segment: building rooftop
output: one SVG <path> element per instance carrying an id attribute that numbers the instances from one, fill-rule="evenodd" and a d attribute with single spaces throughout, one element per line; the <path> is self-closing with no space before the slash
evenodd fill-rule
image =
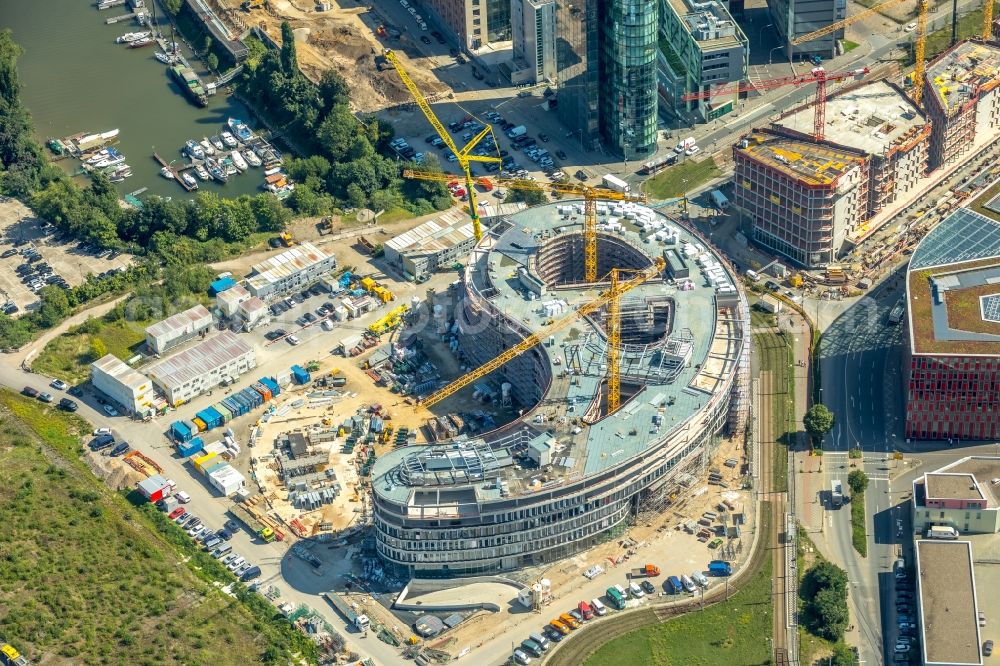
<path id="1" fill-rule="evenodd" d="M 863 164 L 864 158 L 855 150 L 850 151 L 819 144 L 809 140 L 790 138 L 763 130 L 754 130 L 737 143 L 735 150 L 746 154 L 756 161 L 785 173 L 789 176 L 808 185 L 830 185 L 837 181 L 840 177 Z"/>
<path id="2" fill-rule="evenodd" d="M 267 306 L 259 297 L 250 297 L 239 304 L 239 311 L 245 315 L 255 315 L 267 310 Z"/>
<path id="3" fill-rule="evenodd" d="M 863 83 L 829 96 L 826 106 L 824 135 L 827 141 L 871 154 L 885 155 L 894 147 L 905 146 L 922 137 L 930 129 L 923 115 L 902 91 L 884 80 Z M 777 125 L 806 134 L 812 134 L 814 125 L 814 109 L 810 104 L 778 120 Z"/>
<path id="4" fill-rule="evenodd" d="M 230 361 L 253 351 L 252 347 L 240 337 L 227 330 L 215 336 L 207 339 L 184 351 L 159 362 L 147 369 L 149 376 L 168 386 L 180 386 L 203 374 L 207 374 Z"/>
<path id="5" fill-rule="evenodd" d="M 950 114 L 959 108 L 979 92 L 985 92 L 995 87 L 1000 81 L 1000 45 L 992 42 L 965 41 L 946 51 L 927 66 L 926 80 L 937 93 L 935 97 Z"/>
<path id="6" fill-rule="evenodd" d="M 917 506 L 923 506 L 926 499 L 985 499 L 987 508 L 994 509 L 1000 507 L 1000 457 L 980 456 L 968 456 L 918 478 L 914 483 L 914 497 L 919 499 Z"/>
<path id="7" fill-rule="evenodd" d="M 112 354 L 108 354 L 92 363 L 92 367 L 96 368 L 108 375 L 114 377 L 117 381 L 133 390 L 137 390 L 144 385 L 149 385 L 149 378 L 129 366 Z"/>
<path id="8" fill-rule="evenodd" d="M 330 257 L 326 252 L 309 242 L 302 242 L 297 245 L 254 265 L 252 269 L 252 275 L 246 280 L 249 285 L 260 287 L 270 283 L 274 283 L 293 275 Z"/>
<path id="9" fill-rule="evenodd" d="M 714 0 L 696 3 L 690 0 L 669 0 L 669 6 L 681 19 L 682 24 L 703 49 L 716 47 L 733 46 L 739 46 L 740 42 L 737 36 L 739 29 L 727 9 L 721 4 Z"/>
<path id="10" fill-rule="evenodd" d="M 907 294 L 912 353 L 1000 356 L 1000 222 L 986 215 L 989 211 L 981 206 L 976 210 L 961 208 L 951 213 L 921 241 L 911 258 L 908 271 Z M 998 188 L 990 188 L 984 195 L 990 195 Z"/>
<path id="11" fill-rule="evenodd" d="M 921 645 L 924 663 L 981 665 L 982 661 L 980 654 L 980 637 L 977 613 L 977 604 L 971 543 L 964 541 L 918 540 L 916 546 L 917 583 L 921 606 Z"/>
<path id="12" fill-rule="evenodd" d="M 189 309 L 171 316 L 157 323 L 150 326 L 146 329 L 146 334 L 155 338 L 166 336 L 175 337 L 212 325 L 212 315 L 204 306 L 199 304 Z"/>
<path id="13" fill-rule="evenodd" d="M 401 254 L 431 254 L 452 248 L 473 237 L 473 228 L 470 218 L 464 213 L 457 210 L 449 210 L 436 219 L 425 222 L 410 230 L 387 241 L 385 245 L 395 250 Z"/>
<path id="14" fill-rule="evenodd" d="M 250 298 L 250 293 L 246 288 L 241 285 L 237 284 L 219 293 L 216 297 L 219 302 L 233 303 L 237 303 L 243 300 Z"/>
<path id="15" fill-rule="evenodd" d="M 609 235 L 632 261 L 659 256 L 666 248 L 675 248 L 689 261 L 691 276 L 673 283 L 657 278 L 631 290 L 622 301 L 622 309 L 662 308 L 669 311 L 669 325 L 651 342 L 621 345 L 622 408 L 603 419 L 593 413 L 605 379 L 607 346 L 600 315 L 584 318 L 554 334 L 551 343 L 534 348 L 548 362 L 552 379 L 543 398 L 546 424 L 582 419 L 591 423 L 553 436 L 547 426 L 533 426 L 534 405 L 519 420 L 485 436 L 487 440 L 466 440 L 461 454 L 449 444 L 398 448 L 376 460 L 373 478 L 385 475 L 387 482 L 377 481 L 378 489 L 400 502 L 411 501 L 420 485 L 462 485 L 468 487 L 449 491 L 456 504 L 535 492 L 592 476 L 644 453 L 653 446 L 669 440 L 680 450 L 689 443 L 680 434 L 700 423 L 704 410 L 727 392 L 746 341 L 738 309 L 742 298 L 735 290 L 734 276 L 702 242 L 666 216 L 637 204 L 623 204 L 630 210 L 616 213 L 611 204 L 598 203 L 600 230 L 615 216 L 621 228 Z M 540 299 L 530 298 L 519 277 L 521 269 L 536 272 L 541 248 L 550 242 L 571 241 L 572 234 L 582 234 L 583 202 L 565 201 L 526 209 L 495 226 L 469 259 L 465 277 L 467 290 L 491 302 L 526 331 L 537 330 L 553 315 L 545 310 L 548 302 L 560 301 L 560 312 L 568 312 L 597 297 L 602 287 L 561 283 Z M 534 442 L 551 445 L 552 471 L 542 471 L 518 463 Z M 676 242 L 670 246 L 652 236 L 658 229 L 675 235 Z M 644 216 L 652 222 L 644 229 L 628 216 Z M 573 382 L 562 371 L 573 365 Z M 576 216 L 558 211 L 580 207 Z M 635 393 L 628 396 L 624 384 L 634 387 Z M 432 458 L 439 467 L 426 471 Z"/>

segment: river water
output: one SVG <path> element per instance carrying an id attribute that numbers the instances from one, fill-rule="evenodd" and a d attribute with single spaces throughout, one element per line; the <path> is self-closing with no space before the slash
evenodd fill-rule
<path id="1" fill-rule="evenodd" d="M 180 151 L 186 140 L 219 134 L 228 117 L 249 118 L 245 106 L 221 93 L 211 96 L 207 108 L 196 108 L 181 92 L 164 65 L 155 60 L 156 45 L 132 50 L 114 41 L 124 33 L 142 30 L 132 19 L 106 26 L 105 19 L 128 12 L 124 5 L 98 12 L 95 2 L 87 0 L 0 0 L 0 26 L 12 28 L 15 41 L 25 50 L 18 63 L 23 101 L 30 111 L 39 140 L 120 128 L 118 150 L 125 155 L 134 175 L 116 185 L 122 194 L 148 187 L 147 194 L 177 197 L 192 197 L 180 185 L 159 175 L 160 166 L 152 157 L 154 151 L 177 167 L 187 161 Z M 260 193 L 264 176 L 260 168 L 231 176 L 224 186 L 211 181 L 199 182 L 200 188 L 229 196 Z M 57 163 L 72 172 L 79 168 L 79 161 L 70 158 Z M 206 82 L 215 78 L 201 71 L 200 62 L 187 58 Z M 169 37 L 169 25 L 156 9 L 162 32 Z"/>

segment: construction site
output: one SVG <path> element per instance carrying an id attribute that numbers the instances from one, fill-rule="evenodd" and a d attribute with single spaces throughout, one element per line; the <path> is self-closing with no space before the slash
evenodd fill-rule
<path id="1" fill-rule="evenodd" d="M 405 38 L 391 28 L 374 7 L 347 1 L 331 3 L 320 3 L 291 0 L 214 0 L 213 4 L 220 17 L 239 34 L 254 27 L 276 45 L 281 45 L 281 22 L 288 21 L 295 33 L 298 64 L 304 74 L 317 83 L 325 70 L 334 70 L 344 77 L 352 91 L 352 107 L 359 112 L 372 112 L 412 101 L 399 79 L 379 65 L 384 48 L 405 46 Z M 402 54 L 415 78 L 431 96 L 447 93 L 446 87 L 417 60 L 412 61 Z"/>

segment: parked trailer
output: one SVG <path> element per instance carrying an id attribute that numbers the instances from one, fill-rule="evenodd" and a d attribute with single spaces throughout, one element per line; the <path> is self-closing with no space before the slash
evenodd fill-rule
<path id="1" fill-rule="evenodd" d="M 330 592 L 324 592 L 323 595 L 331 606 L 336 610 L 351 624 L 360 631 L 366 630 L 369 625 L 369 619 L 366 615 L 357 613 L 348 603 L 339 597 L 336 593 Z"/>

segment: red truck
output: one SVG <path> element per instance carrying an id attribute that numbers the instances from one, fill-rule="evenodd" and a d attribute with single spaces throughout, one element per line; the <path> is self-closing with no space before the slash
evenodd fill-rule
<path id="1" fill-rule="evenodd" d="M 633 569 L 629 572 L 629 578 L 655 577 L 660 575 L 661 573 L 660 569 L 655 565 L 651 564 L 646 564 L 643 568 Z"/>

